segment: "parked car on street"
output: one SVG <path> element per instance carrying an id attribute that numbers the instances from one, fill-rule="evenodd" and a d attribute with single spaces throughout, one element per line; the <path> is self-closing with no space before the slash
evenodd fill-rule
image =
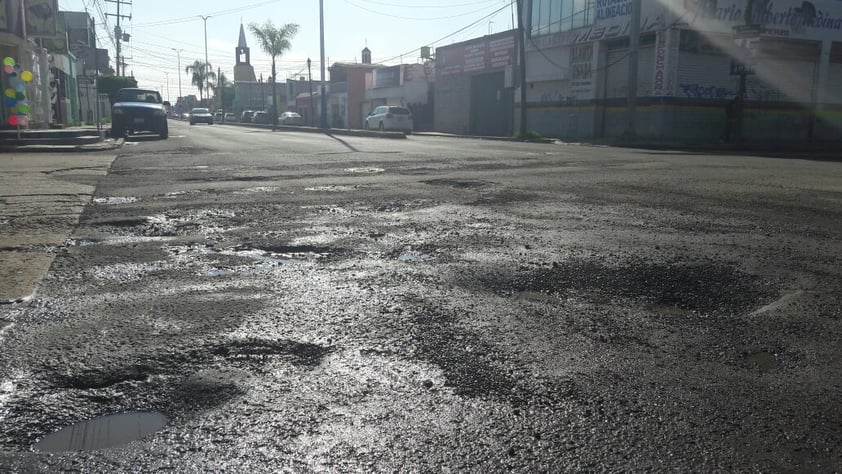
<path id="1" fill-rule="evenodd" d="M 222 122 L 224 118 L 224 111 L 221 109 L 219 109 L 215 111 L 214 116 L 214 120 L 218 122 Z"/>
<path id="2" fill-rule="evenodd" d="M 162 138 L 168 138 L 168 131 L 167 112 L 160 95 L 157 91 L 134 88 L 123 88 L 118 91 L 116 101 L 112 107 L 112 116 L 111 137 L 118 138 L 141 131 L 147 131 L 156 133 Z"/>
<path id="3" fill-rule="evenodd" d="M 240 122 L 245 123 L 250 123 L 252 122 L 252 118 L 255 112 L 251 110 L 244 110 L 241 115 L 240 120 Z"/>
<path id="4" fill-rule="evenodd" d="M 193 108 L 191 111 L 189 123 L 190 125 L 194 125 L 198 123 L 205 123 L 210 125 L 214 125 L 214 117 L 211 113 L 208 108 Z"/>
<path id="5" fill-rule="evenodd" d="M 402 131 L 406 133 L 411 133 L 412 129 L 412 118 L 411 113 L 408 108 L 396 106 L 377 106 L 369 115 L 366 119 L 364 125 L 366 129 L 376 129 L 382 131 L 389 130 Z"/>
<path id="6" fill-rule="evenodd" d="M 226 122 L 237 122 L 237 119 L 234 113 L 228 112 L 224 114 L 223 121 Z"/>
<path id="7" fill-rule="evenodd" d="M 271 117 L 269 113 L 264 111 L 258 111 L 254 113 L 251 121 L 255 124 L 271 124 Z"/>
<path id="8" fill-rule="evenodd" d="M 288 111 L 281 114 L 279 118 L 279 123 L 282 125 L 303 125 L 303 119 L 301 115 L 295 112 Z"/>

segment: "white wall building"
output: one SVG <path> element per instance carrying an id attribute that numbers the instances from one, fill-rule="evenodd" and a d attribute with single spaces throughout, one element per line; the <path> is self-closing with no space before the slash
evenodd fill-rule
<path id="1" fill-rule="evenodd" d="M 748 67 L 745 85 L 744 135 L 749 140 L 838 140 L 842 116 L 842 2 L 825 0 L 753 0 L 752 31 L 742 39 L 735 34 L 735 27 L 746 24 L 745 10 L 751 0 L 642 0 L 638 70 L 638 104 L 635 125 L 637 135 L 661 140 L 710 141 L 718 138 L 725 124 L 724 105 L 740 92 L 740 68 Z M 626 131 L 629 75 L 629 38 L 633 0 L 525 0 L 528 128 L 549 136 L 576 139 L 620 136 Z"/>

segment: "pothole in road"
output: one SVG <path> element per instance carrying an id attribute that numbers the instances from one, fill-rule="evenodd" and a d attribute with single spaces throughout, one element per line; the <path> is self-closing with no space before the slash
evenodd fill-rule
<path id="1" fill-rule="evenodd" d="M 108 415 L 81 422 L 64 428 L 46 436 L 36 443 L 34 447 L 37 451 L 48 452 L 90 451 L 121 446 L 133 441 L 141 439 L 162 429 L 169 421 L 165 415 L 159 412 L 140 412 L 140 411 Z"/>
<path id="2" fill-rule="evenodd" d="M 775 295 L 775 290 L 767 285 L 757 277 L 728 266 L 711 263 L 685 264 L 660 264 L 634 260 L 615 266 L 584 260 L 553 263 L 551 267 L 528 272 L 518 272 L 501 277 L 497 276 L 506 272 L 490 272 L 478 278 L 493 291 L 513 296 L 523 292 L 537 292 L 562 299 L 575 295 L 584 296 L 596 302 L 610 302 L 612 298 L 624 298 L 637 299 L 659 313 L 671 316 L 680 316 L 694 312 L 709 313 L 738 313 L 747 311 Z"/>
<path id="3" fill-rule="evenodd" d="M 101 197 L 99 198 L 94 198 L 93 201 L 94 203 L 104 205 L 116 205 L 134 203 L 140 200 L 136 197 Z"/>
<path id="4" fill-rule="evenodd" d="M 269 271 L 280 266 L 306 264 L 331 255 L 334 250 L 323 247 L 305 245 L 303 246 L 239 246 L 231 250 L 204 249 L 204 253 L 216 253 L 222 255 L 247 258 L 257 263 L 248 267 L 236 267 L 232 268 L 216 267 L 204 272 L 202 276 L 213 277 L 225 277 Z"/>
<path id="5" fill-rule="evenodd" d="M 412 263 L 425 262 L 436 259 L 436 257 L 431 249 L 427 248 L 416 248 L 411 246 L 407 246 L 391 252 L 388 256 L 404 263 Z"/>
<path id="6" fill-rule="evenodd" d="M 776 354 L 765 351 L 761 351 L 759 352 L 750 353 L 745 355 L 745 362 L 748 367 L 763 372 L 768 372 L 777 369 L 779 365 Z"/>
<path id="7" fill-rule="evenodd" d="M 466 189 L 483 187 L 495 184 L 487 181 L 467 179 L 463 180 L 453 179 L 436 179 L 424 181 L 425 184 L 436 186 L 445 186 L 457 188 L 466 188 Z"/>
<path id="8" fill-rule="evenodd" d="M 230 361 L 253 362 L 265 362 L 274 358 L 278 358 L 286 360 L 294 365 L 313 367 L 321 363 L 322 359 L 331 351 L 329 348 L 309 343 L 304 343 L 286 339 L 274 340 L 245 339 L 235 341 L 215 347 L 211 352 Z"/>
<path id="9" fill-rule="evenodd" d="M 404 252 L 400 253 L 397 258 L 399 261 L 408 263 L 425 262 L 435 258 L 431 255 L 421 252 L 409 250 Z"/>
<path id="10" fill-rule="evenodd" d="M 350 192 L 359 189 L 359 186 L 351 185 L 325 185 L 323 186 L 314 186 L 305 188 L 305 191 L 318 192 Z"/>
<path id="11" fill-rule="evenodd" d="M 357 167 L 353 168 L 348 168 L 343 171 L 348 173 L 363 174 L 376 174 L 385 172 L 385 169 L 373 167 Z"/>

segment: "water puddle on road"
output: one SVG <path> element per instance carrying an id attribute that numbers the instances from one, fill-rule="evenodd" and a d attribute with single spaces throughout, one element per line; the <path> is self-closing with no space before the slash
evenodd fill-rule
<path id="1" fill-rule="evenodd" d="M 159 412 L 129 412 L 104 416 L 81 422 L 64 428 L 46 436 L 35 444 L 34 448 L 38 451 L 47 452 L 90 451 L 120 446 L 139 439 L 156 432 L 163 428 L 169 421 L 167 417 Z"/>

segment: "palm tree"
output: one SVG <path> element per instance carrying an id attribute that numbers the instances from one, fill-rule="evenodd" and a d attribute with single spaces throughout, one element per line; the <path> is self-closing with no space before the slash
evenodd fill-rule
<path id="1" fill-rule="evenodd" d="M 212 81 L 216 80 L 216 75 L 213 71 L 212 66 L 208 63 L 203 62 L 199 60 L 195 60 L 193 64 L 186 67 L 185 72 L 191 75 L 191 83 L 195 85 L 198 89 L 201 103 L 203 102 L 203 90 L 206 84 Z"/>
<path id="2" fill-rule="evenodd" d="M 257 37 L 263 51 L 270 55 L 272 60 L 272 79 L 273 114 L 272 118 L 274 131 L 277 127 L 278 115 L 276 87 L 276 58 L 280 56 L 291 47 L 290 41 L 298 31 L 299 24 L 289 23 L 279 28 L 274 25 L 271 20 L 267 20 L 262 26 L 252 22 L 249 26 L 250 31 Z"/>

